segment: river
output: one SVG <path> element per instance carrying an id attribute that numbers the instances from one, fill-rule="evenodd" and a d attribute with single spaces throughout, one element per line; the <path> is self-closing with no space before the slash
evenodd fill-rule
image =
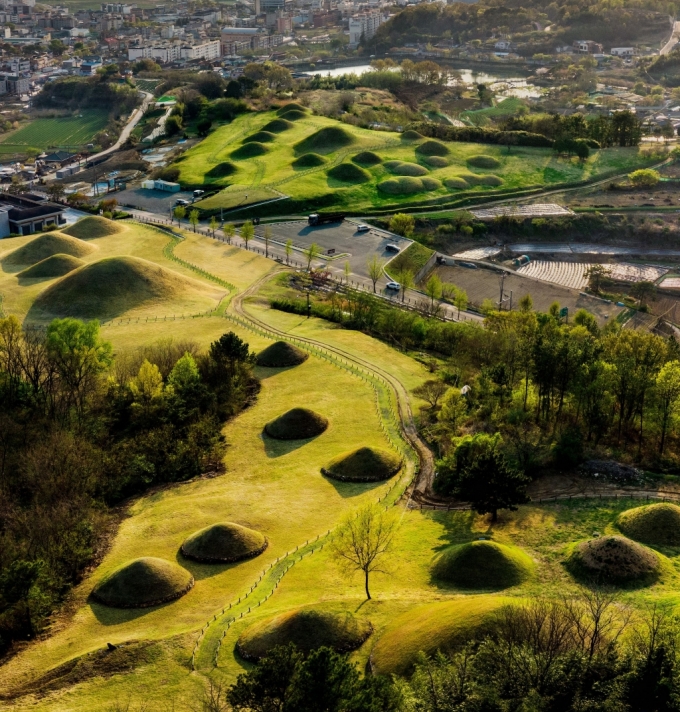
<path id="1" fill-rule="evenodd" d="M 536 98 L 541 96 L 541 89 L 521 77 L 503 76 L 491 74 L 486 72 L 468 69 L 457 69 L 466 85 L 485 84 L 502 96 L 512 96 L 522 98 Z M 324 76 L 338 76 L 351 73 L 361 75 L 374 69 L 369 64 L 341 67 L 331 69 L 320 68 L 316 71 L 306 72 L 310 77 L 318 73 Z"/>

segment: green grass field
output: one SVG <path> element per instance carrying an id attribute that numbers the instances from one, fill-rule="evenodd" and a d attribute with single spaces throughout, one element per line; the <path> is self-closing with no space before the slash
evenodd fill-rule
<path id="1" fill-rule="evenodd" d="M 37 149 L 41 151 L 58 146 L 63 147 L 70 146 L 74 148 L 80 145 L 90 143 L 95 134 L 107 126 L 109 115 L 107 111 L 87 110 L 82 110 L 77 114 L 69 117 L 51 118 L 39 118 L 11 133 L 0 142 L 0 153 L 15 153 L 31 149 Z"/>
<path id="2" fill-rule="evenodd" d="M 25 694 L 16 699 L 2 698 L 0 709 L 66 712 L 77 709 L 105 710 L 129 699 L 133 707 L 191 709 L 210 678 L 228 685 L 249 665 L 235 654 L 236 641 L 253 625 L 309 605 L 331 614 L 351 614 L 372 625 L 373 633 L 350 657 L 363 670 L 369 659 L 378 671 L 406 672 L 418 651 L 453 644 L 483 624 L 484 616 L 503 603 L 577 591 L 576 582 L 565 565 L 571 549 L 594 534 L 619 535 L 618 514 L 640 503 L 621 500 L 566 501 L 547 505 L 529 504 L 512 513 L 501 512 L 497 523 L 468 512 L 422 512 L 397 504 L 398 526 L 394 555 L 387 560 L 387 572 L 372 576 L 373 601 L 364 602 L 362 580 L 345 578 L 327 548 L 314 543 L 357 505 L 382 497 L 400 476 L 378 483 L 346 483 L 324 477 L 321 471 L 333 458 L 361 445 L 395 451 L 383 429 L 372 385 L 342 364 L 313 354 L 295 368 L 256 368 L 262 387 L 255 402 L 223 428 L 228 447 L 223 475 L 160 488 L 131 503 L 102 562 L 78 586 L 50 634 L 8 659 L 0 673 L 0 696 L 23 685 Z M 321 320 L 270 310 L 267 297 L 282 288 L 270 279 L 244 302 L 244 315 L 266 326 L 255 331 L 233 318 L 235 305 L 230 305 L 225 314 L 161 322 L 122 319 L 101 329 L 118 352 L 171 336 L 195 340 L 204 346 L 232 329 L 258 353 L 279 338 L 262 332 L 267 325 L 284 332 L 288 338 L 307 338 L 360 357 L 396 378 L 410 391 L 431 376 L 424 366 L 409 356 L 363 334 Z M 202 270 L 243 290 L 281 269 L 271 260 L 191 233 L 170 252 L 167 234 L 128 222 L 124 230 L 87 241 L 98 248 L 81 257 L 89 265 L 104 257 L 137 257 L 205 284 L 206 293 L 216 285 L 195 270 Z M 195 578 L 194 587 L 172 603 L 145 609 L 113 609 L 87 600 L 92 588 L 124 563 L 145 556 L 182 564 Z M 505 581 L 503 593 L 490 593 L 494 581 L 443 581 L 434 570 L 443 553 L 479 539 L 481 535 L 508 549 L 527 575 Z M 178 547 L 192 534 L 217 522 L 234 522 L 266 535 L 269 547 L 256 557 L 233 563 L 209 565 L 182 558 Z M 264 425 L 295 406 L 309 406 L 329 420 L 328 430 L 310 441 L 274 441 L 261 437 Z M 622 603 L 636 606 L 655 600 L 678 604 L 680 547 L 653 547 L 666 561 L 653 585 L 623 590 Z M 0 271 L 0 286 L 5 312 L 24 316 L 51 280 L 21 285 L 13 271 Z M 278 558 L 294 564 L 272 589 L 269 582 L 283 570 Z M 8 240 L 7 248 L 22 248 L 31 238 Z M 104 654 L 107 642 L 121 645 L 114 657 Z M 256 594 L 242 599 L 266 570 Z M 0 255 L 0 266 L 11 263 L 9 249 Z M 195 672 L 190 663 L 193 649 L 197 651 Z"/>
<path id="3" fill-rule="evenodd" d="M 430 160 L 416 150 L 420 142 L 405 141 L 396 133 L 371 131 L 343 124 L 332 119 L 307 113 L 281 128 L 276 111 L 242 115 L 230 124 L 217 129 L 180 159 L 180 180 L 183 184 L 223 186 L 227 189 L 197 204 L 207 210 L 245 205 L 254 201 L 268 199 L 273 190 L 286 194 L 294 201 L 280 201 L 274 209 L 276 214 L 316 207 L 356 210 L 415 204 L 465 194 L 481 194 L 493 190 L 509 191 L 530 187 L 547 187 L 560 183 L 595 179 L 598 175 L 628 171 L 644 162 L 636 149 L 615 148 L 594 152 L 585 163 L 557 157 L 548 149 L 514 148 L 510 154 L 503 147 L 481 144 L 447 143 L 444 156 Z M 496 159 L 501 165 L 491 171 L 468 166 L 467 159 L 482 154 Z M 372 165 L 358 164 L 351 159 L 366 150 L 375 153 L 382 162 Z M 445 181 L 463 177 L 468 182 L 447 188 Z M 406 174 L 395 162 L 416 164 L 418 172 L 411 166 Z M 398 175 L 423 176 L 398 179 Z M 310 161 L 310 153 L 322 158 Z M 480 180 L 495 181 L 487 185 L 480 184 Z M 301 163 L 294 163 L 303 156 L 307 158 Z M 378 188 L 388 180 L 393 183 Z M 256 195 L 251 191 L 266 191 Z"/>

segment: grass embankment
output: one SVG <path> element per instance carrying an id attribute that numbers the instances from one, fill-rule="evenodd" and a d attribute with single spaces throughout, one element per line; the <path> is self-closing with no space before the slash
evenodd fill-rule
<path id="1" fill-rule="evenodd" d="M 626 172 L 645 163 L 636 149 L 610 149 L 594 152 L 585 163 L 558 157 L 549 149 L 515 147 L 511 153 L 499 146 L 435 141 L 387 132 L 375 132 L 347 125 L 329 118 L 313 115 L 306 110 L 290 110 L 280 115 L 275 112 L 242 115 L 228 125 L 220 127 L 184 155 L 180 163 L 180 181 L 187 185 L 209 184 L 226 188 L 196 205 L 211 212 L 223 208 L 241 207 L 276 196 L 279 190 L 291 198 L 271 205 L 268 214 L 283 214 L 314 209 L 373 210 L 451 199 L 465 195 L 477 195 L 588 180 L 613 171 Z M 474 162 L 481 154 L 487 159 L 483 166 Z"/>
<path id="2" fill-rule="evenodd" d="M 410 270 L 414 276 L 423 268 L 434 252 L 432 249 L 428 248 L 417 242 L 414 242 L 388 263 L 386 270 L 393 278 L 400 272 L 406 270 Z"/>

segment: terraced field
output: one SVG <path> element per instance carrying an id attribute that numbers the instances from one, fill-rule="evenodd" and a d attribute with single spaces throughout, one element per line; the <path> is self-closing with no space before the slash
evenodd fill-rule
<path id="1" fill-rule="evenodd" d="M 570 262 L 534 260 L 520 267 L 517 271 L 521 275 L 538 279 L 573 289 L 582 290 L 587 286 L 588 280 L 586 272 L 594 263 Z M 649 265 L 638 265 L 623 263 L 606 263 L 599 265 L 607 270 L 611 278 L 619 282 L 635 283 L 643 281 L 655 282 L 668 272 L 668 268 Z"/>

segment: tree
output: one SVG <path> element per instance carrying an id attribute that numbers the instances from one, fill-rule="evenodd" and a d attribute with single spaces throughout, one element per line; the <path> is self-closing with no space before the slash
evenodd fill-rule
<path id="1" fill-rule="evenodd" d="M 666 363 L 661 369 L 656 379 L 656 386 L 658 401 L 658 406 L 661 418 L 661 434 L 659 448 L 660 455 L 663 455 L 666 442 L 666 437 L 669 424 L 673 415 L 677 409 L 680 396 L 680 362 L 674 360 Z"/>
<path id="2" fill-rule="evenodd" d="M 409 238 L 413 233 L 415 228 L 415 218 L 409 214 L 398 213 L 393 215 L 389 222 L 389 230 L 395 233 Z"/>
<path id="3" fill-rule="evenodd" d="M 178 221 L 178 225 L 181 226 L 181 221 L 186 215 L 186 208 L 180 205 L 175 207 L 173 211 L 174 216 Z"/>
<path id="4" fill-rule="evenodd" d="M 231 240 L 233 239 L 235 233 L 235 229 L 233 223 L 228 223 L 224 225 L 223 231 L 226 238 L 228 244 L 231 244 Z"/>
<path id="5" fill-rule="evenodd" d="M 587 143 L 580 140 L 575 142 L 575 152 L 581 163 L 584 163 L 588 158 L 590 154 L 590 149 Z"/>
<path id="6" fill-rule="evenodd" d="M 140 367 L 136 377 L 130 381 L 129 386 L 131 392 L 136 401 L 146 404 L 150 403 L 161 395 L 163 391 L 163 379 L 160 371 L 157 365 L 150 363 L 146 358 Z"/>
<path id="7" fill-rule="evenodd" d="M 307 249 L 303 250 L 303 254 L 307 260 L 307 271 L 310 272 L 312 267 L 312 262 L 317 258 L 321 251 L 319 245 L 315 243 L 311 243 Z"/>
<path id="8" fill-rule="evenodd" d="M 433 313 L 435 310 L 435 300 L 441 299 L 442 291 L 442 284 L 441 280 L 437 274 L 433 274 L 428 280 L 425 290 L 427 295 L 431 300 L 431 309 Z"/>
<path id="9" fill-rule="evenodd" d="M 200 120 L 197 124 L 196 127 L 197 132 L 200 137 L 204 137 L 208 135 L 212 126 L 212 120 L 208 118 Z"/>
<path id="10" fill-rule="evenodd" d="M 225 95 L 227 98 L 240 99 L 242 95 L 241 85 L 238 81 L 230 80 L 227 85 L 225 92 Z"/>
<path id="11" fill-rule="evenodd" d="M 349 279 L 351 272 L 351 266 L 349 260 L 346 260 L 344 264 L 344 272 L 345 280 L 346 284 L 349 284 Z"/>
<path id="12" fill-rule="evenodd" d="M 656 285 L 650 281 L 641 281 L 632 285 L 630 292 L 632 296 L 633 296 L 639 300 L 641 306 L 644 306 L 649 299 L 654 300 L 656 296 Z"/>
<path id="13" fill-rule="evenodd" d="M 269 246 L 271 241 L 272 235 L 271 227 L 269 225 L 265 225 L 263 233 L 263 237 L 265 245 L 265 255 L 268 259 L 268 254 Z"/>
<path id="14" fill-rule="evenodd" d="M 215 237 L 215 233 L 217 228 L 218 228 L 219 222 L 216 217 L 217 216 L 213 215 L 210 220 L 209 225 L 213 238 Z"/>
<path id="15" fill-rule="evenodd" d="M 367 600 L 371 600 L 369 585 L 369 575 L 374 572 L 385 572 L 380 568 L 383 558 L 391 552 L 396 525 L 394 515 L 375 504 L 368 503 L 354 513 L 350 513 L 338 527 L 331 541 L 331 550 L 339 560 L 341 565 L 350 572 L 359 571 L 363 573 Z"/>
<path id="16" fill-rule="evenodd" d="M 504 131 L 501 135 L 499 142 L 503 145 L 507 146 L 507 152 L 509 155 L 511 151 L 511 147 L 518 144 L 518 139 L 517 135 L 508 131 Z"/>
<path id="17" fill-rule="evenodd" d="M 593 264 L 585 270 L 584 275 L 588 280 L 589 288 L 596 294 L 598 294 L 603 286 L 611 280 L 609 278 L 611 273 L 609 269 L 603 265 L 599 264 Z"/>
<path id="18" fill-rule="evenodd" d="M 448 386 L 442 380 L 436 379 L 425 381 L 425 382 L 412 390 L 413 394 L 429 403 L 432 410 L 436 409 L 440 399 L 448 391 Z"/>
<path id="19" fill-rule="evenodd" d="M 244 241 L 246 250 L 248 250 L 248 246 L 249 242 L 254 236 L 254 227 L 252 221 L 246 221 L 242 226 L 240 232 L 241 237 Z"/>
<path id="20" fill-rule="evenodd" d="M 63 198 L 65 190 L 63 185 L 58 183 L 53 183 L 48 187 L 47 192 L 49 196 L 52 200 L 60 200 Z"/>
<path id="21" fill-rule="evenodd" d="M 292 239 L 288 239 L 285 244 L 286 265 L 290 263 L 290 259 L 293 251 L 293 244 Z"/>
<path id="22" fill-rule="evenodd" d="M 458 311 L 458 317 L 460 320 L 460 315 L 461 309 L 467 309 L 468 303 L 468 296 L 465 290 L 458 289 L 454 297 L 454 304 Z"/>
<path id="23" fill-rule="evenodd" d="M 406 301 L 405 300 L 407 290 L 413 288 L 415 281 L 413 272 L 409 269 L 405 268 L 397 273 L 397 279 L 401 286 L 401 294 L 402 302 Z"/>
<path id="24" fill-rule="evenodd" d="M 181 116 L 177 115 L 172 115 L 167 117 L 164 124 L 164 131 L 167 136 L 172 136 L 178 134 L 182 129 L 182 123 Z"/>
<path id="25" fill-rule="evenodd" d="M 199 219 L 200 215 L 199 211 L 196 209 L 194 209 L 190 212 L 189 219 L 190 222 L 193 227 L 194 232 L 196 232 L 196 228 L 199 223 Z"/>
<path id="26" fill-rule="evenodd" d="M 373 284 L 373 292 L 376 293 L 376 286 L 378 281 L 382 275 L 385 263 L 382 261 L 374 254 L 367 262 L 367 267 L 369 276 Z"/>
<path id="27" fill-rule="evenodd" d="M 660 175 L 658 171 L 651 169 L 640 169 L 628 174 L 628 178 L 633 186 L 636 188 L 648 188 L 653 187 L 659 183 L 660 179 Z"/>

